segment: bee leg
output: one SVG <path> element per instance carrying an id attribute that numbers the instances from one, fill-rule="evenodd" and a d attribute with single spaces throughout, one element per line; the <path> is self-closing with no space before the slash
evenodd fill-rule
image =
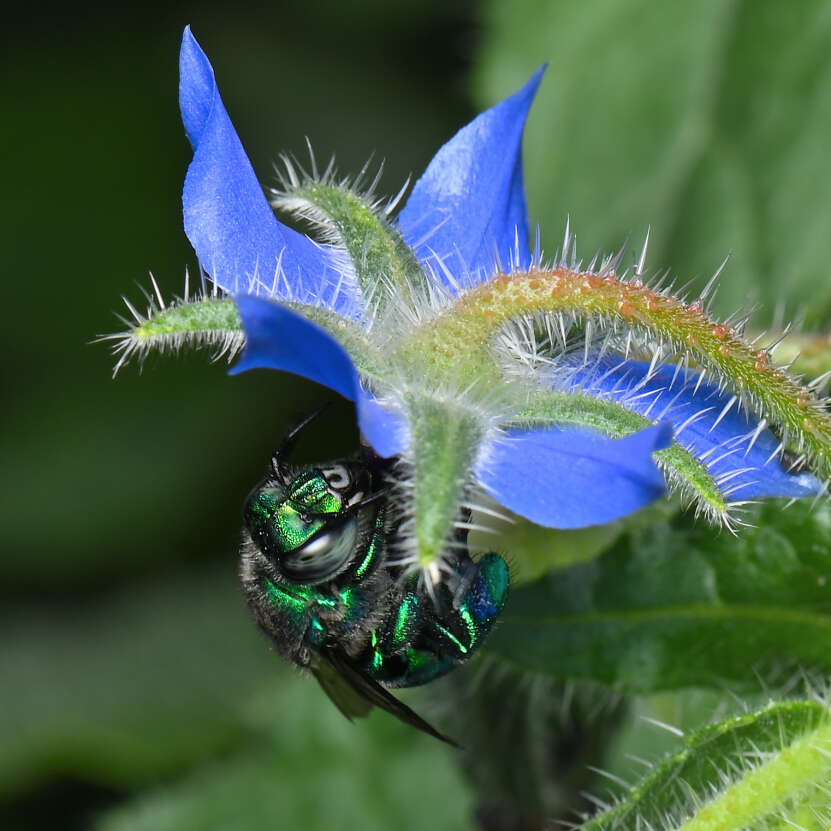
<path id="1" fill-rule="evenodd" d="M 425 610 L 424 636 L 431 642 L 437 654 L 460 661 L 468 659 L 475 651 L 489 632 L 504 607 L 508 589 L 508 570 L 504 560 L 497 554 L 491 552 L 483 556 L 478 562 L 468 561 L 457 585 L 448 588 L 453 594 L 453 602 L 450 609 L 442 609 L 435 612 Z"/>
<path id="2" fill-rule="evenodd" d="M 423 604 L 420 598 L 413 591 L 408 591 L 404 595 L 400 603 L 388 617 L 386 623 L 377 632 L 377 647 L 386 657 L 402 653 L 410 646 L 412 640 L 423 624 Z"/>
<path id="3" fill-rule="evenodd" d="M 490 552 L 483 555 L 475 564 L 477 572 L 465 597 L 464 604 L 468 609 L 476 622 L 482 626 L 486 625 L 489 630 L 504 608 L 507 599 L 509 583 L 509 571 L 505 561 L 498 553 Z"/>
<path id="4" fill-rule="evenodd" d="M 458 663 L 456 659 L 438 653 L 424 636 L 425 628 L 429 628 L 431 619 L 430 602 L 426 597 L 415 592 L 415 580 L 412 589 L 406 592 L 399 603 L 391 610 L 385 622 L 370 634 L 369 644 L 359 660 L 360 667 L 369 677 L 387 687 L 404 687 L 420 685 L 446 673 Z"/>
<path id="5" fill-rule="evenodd" d="M 472 656 L 490 631 L 504 606 L 508 588 L 508 569 L 503 559 L 495 553 L 488 553 L 477 562 L 468 561 L 472 567 L 462 576 L 468 588 L 455 608 L 447 601 L 436 608 L 426 594 L 408 593 L 373 644 L 373 666 L 367 667 L 367 673 L 391 688 L 421 685 L 445 674 Z M 443 587 L 445 594 L 450 595 L 450 587 Z"/>

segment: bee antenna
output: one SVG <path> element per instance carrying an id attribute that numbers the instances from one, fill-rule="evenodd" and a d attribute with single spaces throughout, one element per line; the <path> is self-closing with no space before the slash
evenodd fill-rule
<path id="1" fill-rule="evenodd" d="M 389 492 L 388 487 L 377 491 L 362 499 L 358 502 L 349 506 L 349 512 L 350 514 L 355 512 L 366 506 L 370 505 L 387 496 Z"/>
<path id="2" fill-rule="evenodd" d="M 287 485 L 286 476 L 285 459 L 292 453 L 303 430 L 329 407 L 331 402 L 327 401 L 307 416 L 299 423 L 292 428 L 282 441 L 271 460 L 270 467 L 272 473 L 280 484 Z"/>

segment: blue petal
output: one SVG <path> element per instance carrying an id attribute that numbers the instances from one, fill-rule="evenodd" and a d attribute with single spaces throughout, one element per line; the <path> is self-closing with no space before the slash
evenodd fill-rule
<path id="1" fill-rule="evenodd" d="M 405 421 L 399 414 L 391 412 L 383 408 L 379 402 L 369 392 L 359 385 L 356 401 L 358 420 L 362 434 L 379 456 L 386 458 L 402 454 L 410 442 L 409 431 Z"/>
<path id="2" fill-rule="evenodd" d="M 587 430 L 554 428 L 530 431 L 510 431 L 506 438 L 493 443 L 476 467 L 476 474 L 483 488 L 506 507 L 540 525 L 566 529 L 606 523 L 626 515 L 653 501 L 665 492 L 664 480 L 652 457 L 652 452 L 668 446 L 673 436 L 669 424 L 660 424 L 618 440 L 605 438 Z"/>
<path id="3" fill-rule="evenodd" d="M 769 429 L 757 430 L 760 419 L 752 417 L 735 402 L 723 415 L 732 396 L 701 380 L 699 373 L 667 365 L 657 368 L 650 375 L 648 362 L 620 361 L 607 356 L 577 370 L 569 382 L 572 388 L 579 387 L 589 394 L 616 400 L 628 408 L 655 421 L 667 421 L 673 425 L 678 443 L 703 462 L 723 492 L 732 500 L 772 497 L 802 497 L 816 495 L 821 485 L 812 474 L 790 474 L 782 465 L 777 455 L 778 440 Z"/>
<path id="4" fill-rule="evenodd" d="M 362 387 L 357 371 L 350 357 L 340 344 L 324 330 L 304 317 L 273 301 L 248 295 L 242 295 L 234 298 L 241 316 L 246 338 L 246 346 L 240 359 L 230 372 L 234 374 L 257 368 L 275 369 L 294 373 L 326 386 L 356 403 L 359 424 L 363 435 L 380 456 L 387 457 L 401 453 L 408 444 L 408 434 L 403 419 L 397 414 L 385 410 L 371 394 Z"/>
<path id="5" fill-rule="evenodd" d="M 181 46 L 179 99 L 183 122 L 194 152 L 184 183 L 183 206 L 185 231 L 201 263 L 220 287 L 229 292 L 261 293 L 304 302 L 320 302 L 341 313 L 352 313 L 357 306 L 354 290 L 342 281 L 327 249 L 279 223 L 267 201 L 221 100 L 210 62 L 186 26 Z"/>
<path id="6" fill-rule="evenodd" d="M 356 400 L 357 371 L 347 352 L 324 330 L 304 317 L 275 302 L 248 295 L 239 295 L 235 299 L 241 317 L 246 339 L 245 348 L 238 362 L 230 371 L 234 374 L 256 368 L 267 368 L 281 370 L 300 375 L 330 388 L 350 400 Z"/>
<path id="7" fill-rule="evenodd" d="M 435 258 L 443 262 L 463 287 L 472 284 L 493 272 L 495 251 L 504 269 L 512 263 L 526 269 L 531 262 L 528 251 L 529 229 L 522 173 L 521 140 L 527 114 L 544 71 L 543 65 L 517 93 L 477 117 L 440 149 L 416 184 L 399 218 L 399 229 L 420 260 L 432 265 L 438 275 L 443 276 Z"/>

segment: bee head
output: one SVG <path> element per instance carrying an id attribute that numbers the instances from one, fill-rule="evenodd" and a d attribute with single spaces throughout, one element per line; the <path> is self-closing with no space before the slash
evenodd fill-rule
<path id="1" fill-rule="evenodd" d="M 244 506 L 244 522 L 253 541 L 277 571 L 288 581 L 301 584 L 313 584 L 327 581 L 341 573 L 353 557 L 358 542 L 360 509 L 380 496 L 380 492 L 372 493 L 372 475 L 367 464 L 358 460 L 335 462 L 323 466 L 293 469 L 287 465 L 287 459 L 304 427 L 320 414 L 322 409 L 313 413 L 287 434 L 271 461 L 269 476 L 252 491 Z"/>
<path id="2" fill-rule="evenodd" d="M 244 509 L 244 522 L 253 540 L 265 556 L 286 579 L 294 583 L 313 584 L 331 579 L 343 570 L 353 555 L 358 534 L 357 510 L 363 505 L 364 492 L 360 486 L 361 472 L 350 463 L 338 463 L 325 468 L 304 468 L 286 483 L 269 478 L 250 494 Z"/>

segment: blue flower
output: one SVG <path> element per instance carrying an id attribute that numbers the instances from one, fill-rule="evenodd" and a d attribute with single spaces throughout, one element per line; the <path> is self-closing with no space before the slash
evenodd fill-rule
<path id="1" fill-rule="evenodd" d="M 378 275 L 378 286 L 371 290 L 356 277 L 358 267 L 332 239 L 318 243 L 278 222 L 222 104 L 211 64 L 187 28 L 180 53 L 180 103 L 185 130 L 194 150 L 183 191 L 184 226 L 202 266 L 220 288 L 234 297 L 243 322 L 247 346 L 234 371 L 268 368 L 292 372 L 329 387 L 355 403 L 363 436 L 381 456 L 408 455 L 412 476 L 420 475 L 419 401 L 446 408 L 450 422 L 469 420 L 471 443 L 451 514 L 455 514 L 468 488 L 479 486 L 507 508 L 542 525 L 566 529 L 607 522 L 628 514 L 658 497 L 677 473 L 653 455 L 673 442 L 709 475 L 724 496 L 734 503 L 762 496 L 802 497 L 818 491 L 811 475 L 788 473 L 781 464 L 779 441 L 736 398 L 688 369 L 610 357 L 608 344 L 586 339 L 578 360 L 569 348 L 536 364 L 524 377 L 517 371 L 461 388 L 452 372 L 426 379 L 415 362 L 386 365 L 383 360 L 398 338 L 424 324 L 468 290 L 485 284 L 497 272 L 526 270 L 537 262 L 530 252 L 521 155 L 523 126 L 544 69 L 539 69 L 519 91 L 473 120 L 440 149 L 412 191 L 395 225 L 371 205 L 391 247 L 403 240 L 420 276 L 396 284 L 387 274 Z M 578 395 L 614 405 L 639 418 L 642 428 L 613 436 L 591 424 L 540 423 L 522 412 L 535 390 Z M 532 342 L 538 321 L 518 324 Z M 383 318 L 377 292 L 386 292 L 388 310 Z M 451 455 L 456 441 L 449 432 L 445 446 Z M 523 339 L 515 330 L 514 345 Z"/>

